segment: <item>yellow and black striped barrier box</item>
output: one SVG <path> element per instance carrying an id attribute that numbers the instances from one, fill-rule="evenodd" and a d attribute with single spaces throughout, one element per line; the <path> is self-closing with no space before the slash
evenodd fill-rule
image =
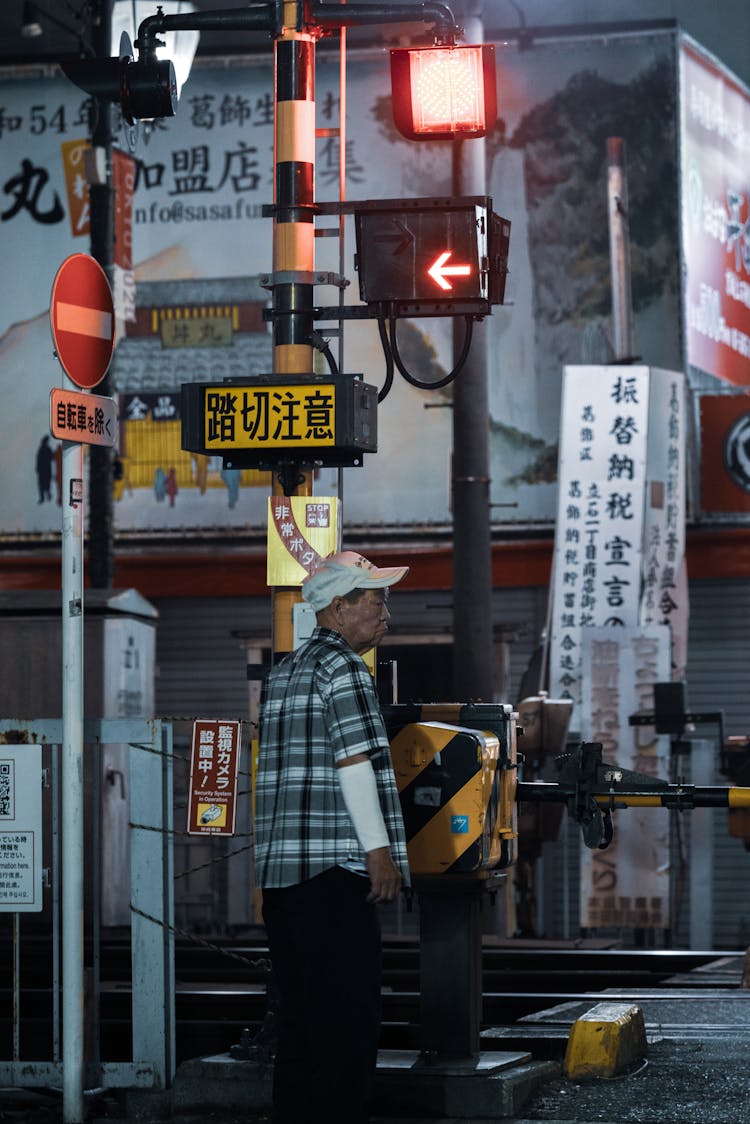
<path id="1" fill-rule="evenodd" d="M 393 762 L 405 823 L 410 867 L 413 874 L 476 873 L 512 865 L 517 856 L 516 769 L 515 719 L 511 706 L 491 704 L 408 704 L 384 707 Z"/>

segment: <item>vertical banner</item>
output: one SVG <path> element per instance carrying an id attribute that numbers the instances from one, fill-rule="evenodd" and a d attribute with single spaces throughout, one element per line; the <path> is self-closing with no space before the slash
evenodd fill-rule
<path id="1" fill-rule="evenodd" d="M 86 169 L 87 153 L 91 152 L 89 141 L 85 139 L 77 139 L 63 142 L 60 147 L 63 167 L 71 233 L 73 237 L 89 236 L 90 232 L 90 208 L 87 173 Z"/>
<path id="2" fill-rule="evenodd" d="M 601 742 L 606 761 L 652 776 L 668 777 L 668 752 L 651 727 L 629 727 L 631 715 L 653 711 L 653 683 L 683 676 L 687 658 L 687 584 L 684 563 L 685 535 L 685 380 L 681 373 L 643 367 L 565 368 L 559 478 L 559 509 L 556 533 L 550 666 L 550 693 L 574 700 L 572 726 L 587 740 Z M 633 810 L 633 815 L 618 816 L 616 843 L 600 853 L 582 855 L 580 892 L 581 924 L 585 927 L 622 927 L 665 928 L 669 923 L 669 820 Z"/>
<path id="3" fill-rule="evenodd" d="M 642 587 L 638 621 L 640 625 L 668 624 L 671 636 L 671 670 L 667 678 L 684 679 L 687 660 L 687 638 L 689 611 L 687 579 L 685 564 L 686 476 L 686 411 L 685 378 L 682 373 L 652 369 L 649 400 L 650 431 L 647 448 L 647 479 L 642 568 Z"/>
<path id="4" fill-rule="evenodd" d="M 582 707 L 584 740 L 602 742 L 604 759 L 655 778 L 668 777 L 668 738 L 656 735 L 653 726 L 628 726 L 631 714 L 653 712 L 653 683 L 669 679 L 670 635 L 668 627 L 657 625 L 636 629 L 586 629 L 583 639 L 583 692 Z M 666 929 L 670 926 L 669 833 L 669 814 L 667 809 L 629 808 L 614 812 L 614 839 L 606 850 L 581 849 L 580 924 L 586 928 L 635 928 Z"/>
<path id="5" fill-rule="evenodd" d="M 687 363 L 705 372 L 739 386 L 750 386 L 750 142 L 750 92 L 712 58 L 683 39 L 680 54 L 680 132 L 683 263 Z"/>
<path id="6" fill-rule="evenodd" d="M 135 321 L 135 285 L 133 265 L 133 205 L 135 185 L 136 165 L 134 158 L 118 149 L 112 149 L 112 183 L 114 203 L 114 233 L 113 294 L 117 319 Z M 73 237 L 90 236 L 90 213 L 89 176 L 95 174 L 95 154 L 88 140 L 70 140 L 60 144 L 71 230 Z"/>
<path id="7" fill-rule="evenodd" d="M 112 155 L 112 179 L 114 191 L 114 235 L 113 292 L 116 316 L 121 320 L 136 321 L 136 302 L 133 260 L 133 204 L 135 184 L 135 159 L 120 150 L 114 149 Z"/>
<path id="8" fill-rule="evenodd" d="M 550 652 L 550 692 L 552 697 L 573 699 L 572 730 L 581 730 L 581 650 L 583 629 L 597 627 L 620 629 L 637 625 L 640 594 L 640 572 L 644 517 L 650 372 L 648 367 L 580 366 L 564 368 L 558 484 L 558 504 L 553 577 L 553 606 Z"/>

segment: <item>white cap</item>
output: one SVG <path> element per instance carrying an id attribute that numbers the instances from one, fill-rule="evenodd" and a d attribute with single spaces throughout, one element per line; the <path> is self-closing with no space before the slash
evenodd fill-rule
<path id="1" fill-rule="evenodd" d="M 310 604 L 316 613 L 325 608 L 338 596 L 343 596 L 356 589 L 382 588 L 398 583 L 408 572 L 409 567 L 378 567 L 356 552 L 343 551 L 327 556 L 320 564 L 302 583 L 302 595 L 304 600 Z"/>

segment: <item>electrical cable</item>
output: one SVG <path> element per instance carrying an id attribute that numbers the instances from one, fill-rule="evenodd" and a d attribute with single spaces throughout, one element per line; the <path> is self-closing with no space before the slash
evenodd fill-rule
<path id="1" fill-rule="evenodd" d="M 314 347 L 323 354 L 327 362 L 331 374 L 335 376 L 339 374 L 339 369 L 328 342 L 325 337 L 317 331 L 313 331 L 311 335 L 311 342 Z"/>
<path id="2" fill-rule="evenodd" d="M 378 395 L 378 403 L 382 402 L 390 391 L 393 383 L 394 373 L 394 366 L 393 355 L 388 338 L 385 320 L 384 316 L 378 316 L 377 322 L 386 363 L 386 377 L 383 386 Z"/>
<path id="3" fill-rule="evenodd" d="M 452 382 L 461 371 L 468 355 L 473 333 L 473 318 L 468 315 L 464 317 L 465 323 L 465 333 L 464 342 L 458 359 L 452 370 L 442 379 L 432 382 L 425 382 L 416 378 L 406 368 L 400 355 L 396 338 L 396 317 L 390 316 L 390 337 L 389 342 L 392 353 L 393 359 L 400 372 L 409 384 L 419 389 L 434 390 L 442 388 Z"/>

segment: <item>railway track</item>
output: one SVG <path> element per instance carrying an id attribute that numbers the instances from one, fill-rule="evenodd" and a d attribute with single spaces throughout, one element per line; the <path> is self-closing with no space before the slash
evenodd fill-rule
<path id="1" fill-rule="evenodd" d="M 534 1039 L 537 1054 L 547 1041 L 550 1050 L 571 1021 L 564 1018 L 535 1022 L 534 1015 L 583 1003 L 590 1005 L 616 994 L 618 1002 L 641 1002 L 646 998 L 673 999 L 679 1011 L 689 998 L 739 986 L 742 965 L 742 953 L 575 948 L 527 947 L 511 942 L 483 947 L 483 1039 L 492 1048 Z M 210 948 L 179 940 L 175 948 L 177 1060 L 225 1052 L 239 1041 L 244 1028 L 254 1035 L 262 1024 L 266 1008 L 268 950 L 261 937 L 246 940 L 212 939 Z M 415 940 L 391 938 L 384 941 L 383 1048 L 410 1049 L 419 1048 L 419 951 Z M 127 1059 L 130 1046 L 130 949 L 127 940 L 115 938 L 102 942 L 99 965 L 99 1006 L 101 1057 L 114 1061 Z M 51 1056 L 51 970 L 48 940 L 41 937 L 25 942 L 21 962 L 21 1058 L 40 1058 Z M 5 972 L 0 982 L 0 1057 L 11 1057 L 11 981 Z M 96 1008 L 91 974 L 88 1010 Z M 5 965 L 11 964 L 10 950 L 0 944 Z"/>

